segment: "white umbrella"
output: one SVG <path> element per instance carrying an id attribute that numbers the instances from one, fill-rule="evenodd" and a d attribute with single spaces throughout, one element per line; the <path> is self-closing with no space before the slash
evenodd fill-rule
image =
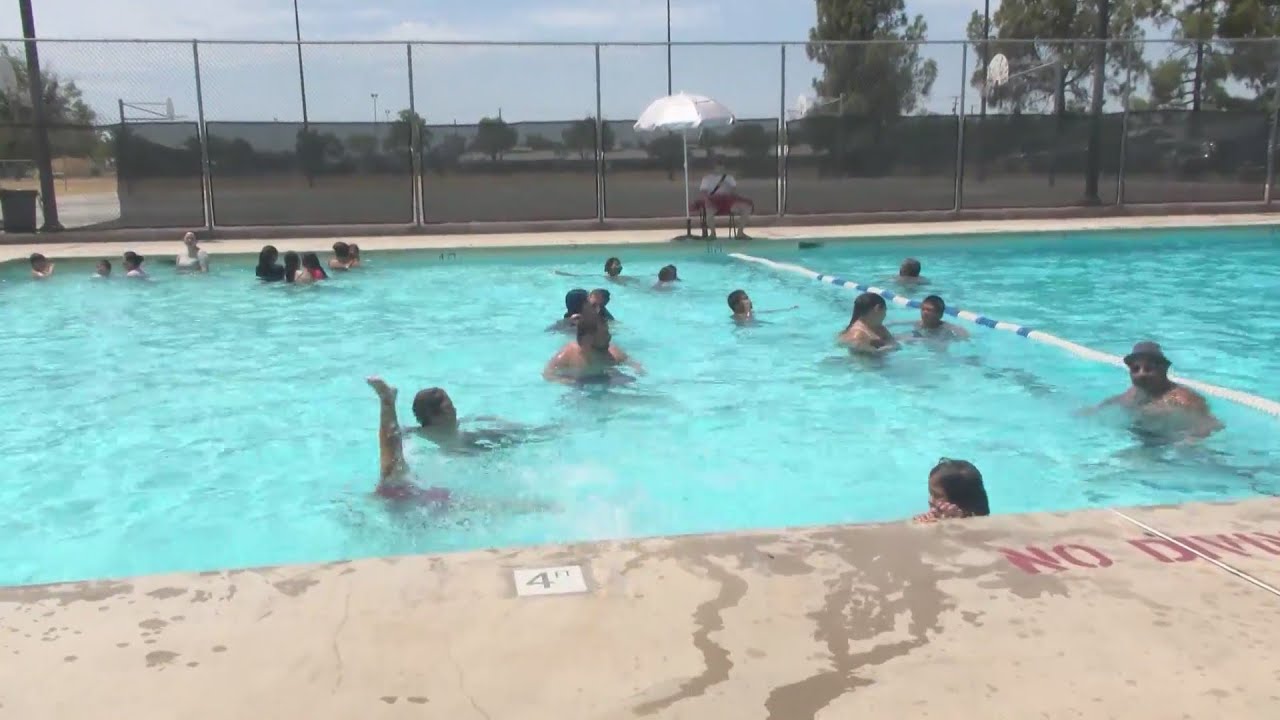
<path id="1" fill-rule="evenodd" d="M 680 132 L 682 139 L 685 194 L 685 213 L 687 222 L 689 217 L 690 194 L 689 187 L 688 133 L 707 127 L 725 127 L 735 122 L 735 116 L 726 106 L 705 96 L 680 93 L 656 99 L 643 111 L 634 126 L 635 130 L 641 132 L 673 131 Z"/>

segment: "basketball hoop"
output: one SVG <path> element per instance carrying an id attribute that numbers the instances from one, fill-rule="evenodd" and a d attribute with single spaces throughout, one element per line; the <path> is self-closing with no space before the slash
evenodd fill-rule
<path id="1" fill-rule="evenodd" d="M 989 61 L 986 72 L 986 76 L 985 89 L 993 89 L 1001 86 L 1008 82 L 1009 78 L 1009 63 L 1007 57 L 1001 53 L 997 53 Z"/>

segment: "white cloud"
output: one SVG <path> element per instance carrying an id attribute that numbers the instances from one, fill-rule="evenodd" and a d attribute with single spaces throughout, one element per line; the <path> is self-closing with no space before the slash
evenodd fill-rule
<path id="1" fill-rule="evenodd" d="M 39 36 L 58 38 L 105 38 L 122 39 L 145 38 L 271 39 L 289 37 L 293 34 L 292 5 L 278 4 L 271 8 L 253 0 L 219 0 L 216 9 L 204 3 L 175 3 L 168 0 L 130 0 L 126 2 L 110 3 L 99 0 L 41 0 L 35 4 L 36 25 Z M 0 13 L 0 36 L 21 37 L 20 19 L 16 12 Z"/>

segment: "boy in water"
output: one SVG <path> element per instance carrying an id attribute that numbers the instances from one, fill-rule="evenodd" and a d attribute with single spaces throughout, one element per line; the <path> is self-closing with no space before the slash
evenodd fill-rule
<path id="1" fill-rule="evenodd" d="M 586 312 L 579 319 L 576 330 L 576 339 L 565 346 L 553 357 L 544 370 L 543 375 L 545 380 L 569 384 L 595 383 L 624 384 L 634 380 L 616 369 L 620 365 L 626 365 L 632 368 L 639 374 L 644 374 L 644 368 L 611 342 L 612 337 L 607 323 L 596 313 Z"/>

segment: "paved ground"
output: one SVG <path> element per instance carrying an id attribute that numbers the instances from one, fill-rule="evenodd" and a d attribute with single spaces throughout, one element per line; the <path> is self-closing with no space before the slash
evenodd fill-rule
<path id="1" fill-rule="evenodd" d="M 900 524 L 693 537 L 415 557 L 0 590 L 0 651 L 6 658 L 0 716 L 18 718 L 364 718 L 716 718 L 798 720 L 809 718 L 1219 718 L 1273 720 L 1280 705 L 1278 596 L 1197 556 L 1188 547 L 1203 548 L 1264 581 L 1280 574 L 1280 499 L 1230 505 L 1148 509 L 1127 512 L 1186 543 L 1162 539 L 1112 511 L 1008 516 L 924 526 Z M 574 589 L 570 569 L 539 576 L 541 568 L 580 568 L 584 583 Z M 517 590 L 582 590 L 560 595 L 521 597 Z"/>
<path id="2" fill-rule="evenodd" d="M 1057 231 L 1246 226 L 1279 224 L 1280 218 L 1270 214 L 1235 214 L 1231 215 L 1196 215 L 1045 220 L 956 221 L 943 223 L 905 223 L 816 226 L 768 227 L 751 231 L 755 240 L 740 243 L 725 241 L 724 247 L 750 252 L 752 248 L 765 248 L 770 241 L 828 238 L 854 239 L 911 236 L 939 237 L 968 234 L 1019 233 Z M 455 250 L 491 250 L 507 248 L 554 248 L 622 246 L 670 243 L 672 236 L 671 230 L 610 230 L 592 231 L 526 233 L 471 233 L 454 235 L 344 236 L 340 239 L 358 243 L 364 251 L 424 249 Z M 34 244 L 0 244 L 0 262 L 26 257 L 33 252 L 40 252 L 51 258 L 118 256 L 126 250 L 149 246 L 141 241 L 123 242 L 42 242 Z M 212 254 L 256 254 L 263 244 L 271 243 L 281 248 L 299 251 L 327 251 L 338 237 L 283 239 L 204 240 L 201 245 Z M 157 247 L 160 243 L 151 243 L 147 253 L 165 252 Z M 179 236 L 170 241 L 176 254 Z"/>

